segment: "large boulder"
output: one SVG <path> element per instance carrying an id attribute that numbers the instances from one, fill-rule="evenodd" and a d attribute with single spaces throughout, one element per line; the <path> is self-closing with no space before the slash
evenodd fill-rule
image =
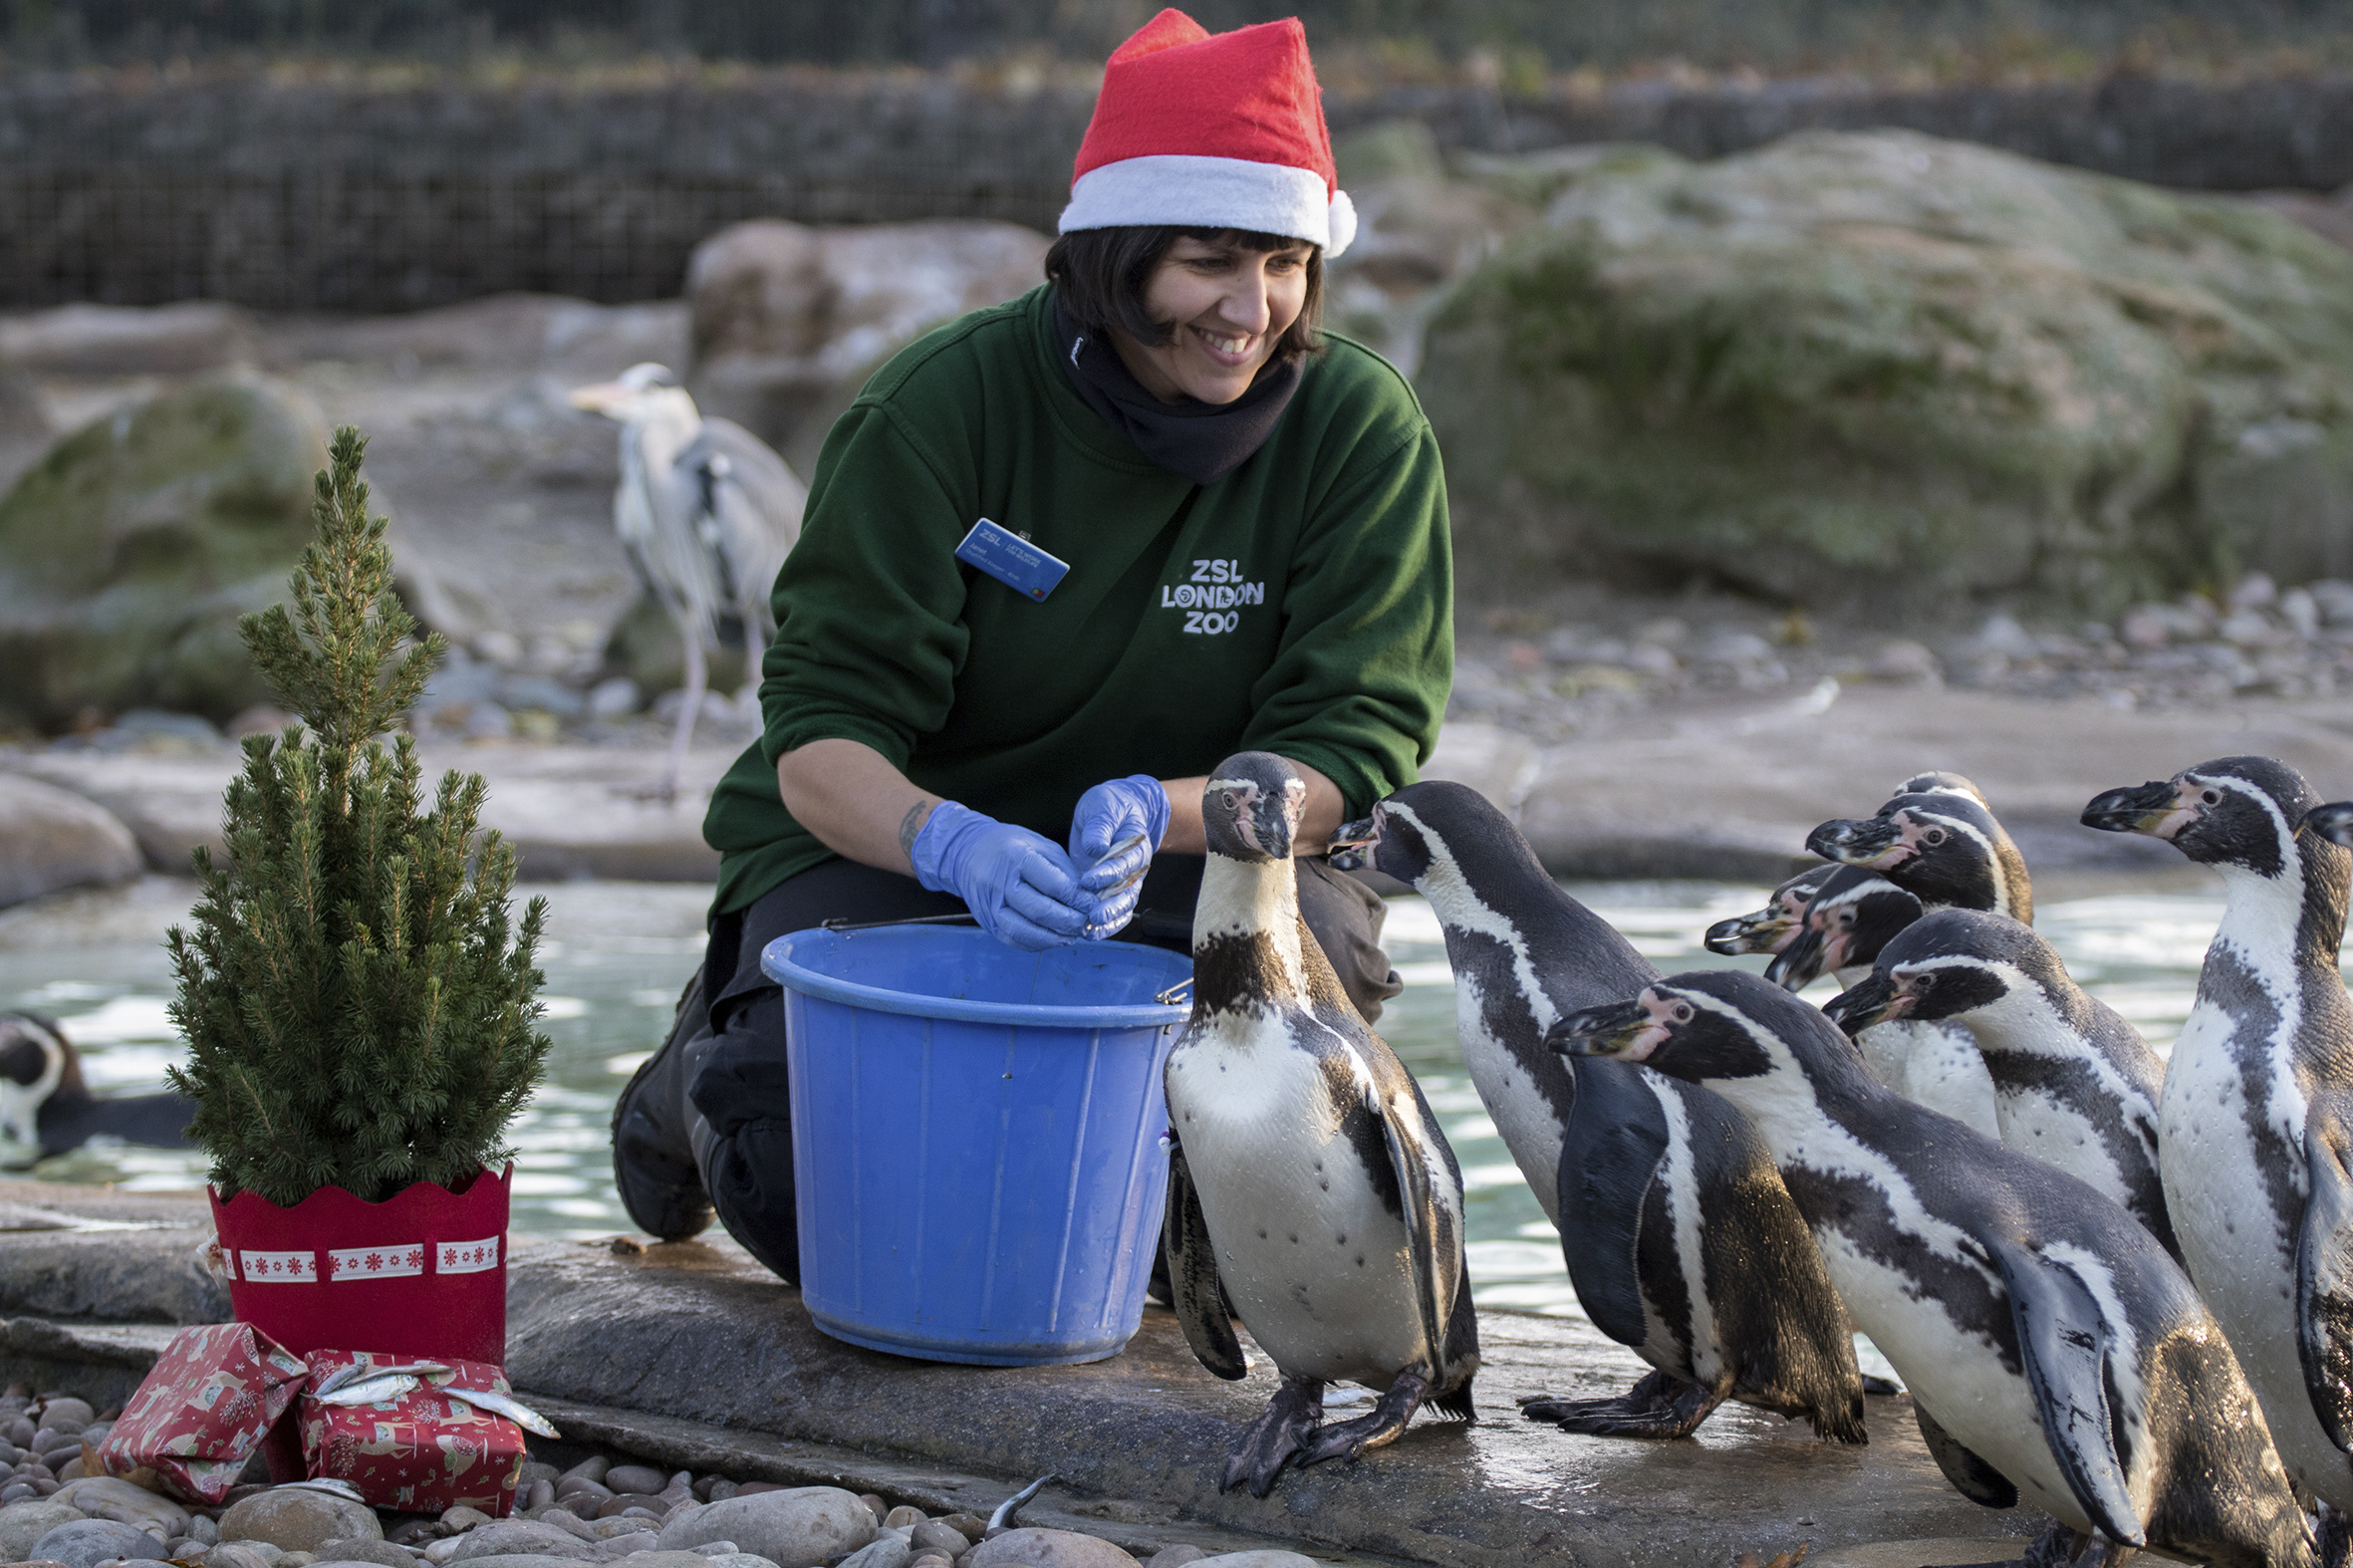
<path id="1" fill-rule="evenodd" d="M 128 828 L 104 808 L 78 794 L 17 775 L 0 773 L 0 909 L 74 886 L 123 882 L 137 876 L 143 865 L 139 844 Z"/>
<path id="2" fill-rule="evenodd" d="M 3 701 L 44 727 L 63 727 L 87 707 L 113 712 L 144 704 L 225 720 L 268 695 L 236 633 L 237 616 L 279 600 L 311 534 L 312 480 L 326 458 L 319 422 L 298 397 L 261 379 L 235 378 L 199 382 L 99 420 L 62 440 L 0 500 L 0 666 L 10 670 Z"/>
<path id="3" fill-rule="evenodd" d="M 1547 168 L 1561 183 L 1545 215 L 1462 281 L 1431 324 L 1418 387 L 1445 449 L 1466 580 L 1491 584 L 1594 572 L 1669 582 L 1708 578 L 1805 605 L 1869 604 L 1895 614 L 2020 591 L 2095 608 L 2220 579 L 2241 565 L 2293 580 L 2353 568 L 2353 256 L 2251 202 L 2178 194 L 1911 132 L 1803 133 L 1749 153 L 1699 164 L 1656 149 Z"/>
<path id="4" fill-rule="evenodd" d="M 979 220 L 945 220 L 840 227 L 808 226 L 780 220 L 755 220 L 728 227 L 695 247 L 687 269 L 692 348 L 690 384 L 705 411 L 730 416 L 781 448 L 793 430 L 840 383 L 865 374 L 922 332 L 966 312 L 1011 299 L 1040 283 L 1048 238 L 1018 224 Z"/>

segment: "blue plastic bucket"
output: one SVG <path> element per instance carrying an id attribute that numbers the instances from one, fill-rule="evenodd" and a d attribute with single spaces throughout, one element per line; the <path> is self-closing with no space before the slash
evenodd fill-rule
<path id="1" fill-rule="evenodd" d="M 1168 1167 L 1162 1069 L 1189 1007 L 1154 999 L 1191 974 L 1188 955 L 1125 942 L 1092 942 L 1026 954 L 969 927 L 901 925 L 849 931 L 806 930 L 779 937 L 763 951 L 763 971 L 784 986 L 803 1299 L 820 1329 L 848 1342 L 921 1359 L 995 1365 L 1071 1364 L 1115 1356 L 1137 1330 L 1163 1214 Z"/>

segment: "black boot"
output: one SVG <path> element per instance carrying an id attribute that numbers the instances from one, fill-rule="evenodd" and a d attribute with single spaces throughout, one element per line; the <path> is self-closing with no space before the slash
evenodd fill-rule
<path id="1" fill-rule="evenodd" d="M 695 1113 L 686 1093 L 693 1072 L 690 1044 L 708 1044 L 702 973 L 699 969 L 682 994 L 668 1038 L 637 1071 L 617 1101 L 612 1124 L 614 1166 L 618 1190 L 634 1224 L 661 1240 L 683 1240 L 706 1229 L 714 1212 L 689 1139 Z"/>

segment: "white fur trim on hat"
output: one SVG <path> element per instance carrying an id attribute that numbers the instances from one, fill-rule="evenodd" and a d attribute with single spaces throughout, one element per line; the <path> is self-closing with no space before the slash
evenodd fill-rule
<path id="1" fill-rule="evenodd" d="M 1242 159 L 1186 154 L 1151 154 L 1104 164 L 1078 177 L 1057 226 L 1061 232 L 1111 227 L 1171 225 L 1242 229 L 1299 238 L 1325 247 L 1327 255 L 1336 254 L 1355 233 L 1355 214 L 1344 193 L 1330 193 L 1322 176 L 1309 169 Z"/>

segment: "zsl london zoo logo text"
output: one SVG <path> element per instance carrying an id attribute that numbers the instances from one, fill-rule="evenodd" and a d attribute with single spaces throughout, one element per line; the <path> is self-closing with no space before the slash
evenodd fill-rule
<path id="1" fill-rule="evenodd" d="M 1239 608 L 1264 604 L 1264 582 L 1243 582 L 1243 568 L 1238 559 L 1193 559 L 1189 581 L 1178 585 L 1162 584 L 1160 607 L 1185 612 L 1184 634 L 1215 635 L 1232 632 L 1238 624 Z"/>

